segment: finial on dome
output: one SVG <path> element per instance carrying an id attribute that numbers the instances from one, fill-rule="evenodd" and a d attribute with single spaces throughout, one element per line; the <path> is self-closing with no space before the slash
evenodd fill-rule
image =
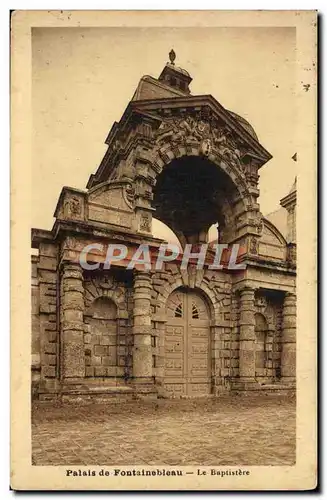
<path id="1" fill-rule="evenodd" d="M 170 62 L 173 66 L 175 64 L 174 62 L 176 58 L 176 54 L 174 50 L 173 49 L 169 52 L 169 56 Z"/>

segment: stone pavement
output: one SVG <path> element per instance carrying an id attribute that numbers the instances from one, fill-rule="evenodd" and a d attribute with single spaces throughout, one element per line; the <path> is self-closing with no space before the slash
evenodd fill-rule
<path id="1" fill-rule="evenodd" d="M 56 406 L 37 402 L 33 405 L 32 422 L 32 464 L 37 465 L 235 465 L 290 465 L 295 463 L 295 400 L 279 396 L 265 396 L 239 397 L 236 396 L 205 400 L 165 400 L 137 402 L 119 402 L 107 404 L 69 405 Z"/>

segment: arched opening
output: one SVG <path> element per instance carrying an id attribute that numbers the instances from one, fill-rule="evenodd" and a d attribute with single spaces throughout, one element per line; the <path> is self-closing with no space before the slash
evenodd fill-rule
<path id="1" fill-rule="evenodd" d="M 183 247 L 187 243 L 207 243 L 209 230 L 214 224 L 219 224 L 219 241 L 228 243 L 234 236 L 236 229 L 235 201 L 240 197 L 237 188 L 229 176 L 220 168 L 205 157 L 189 156 L 184 156 L 170 162 L 159 175 L 154 190 L 153 206 L 156 211 L 156 217 L 170 228 L 177 236 Z"/>
<path id="2" fill-rule="evenodd" d="M 166 224 L 159 220 L 155 218 L 152 218 L 152 233 L 153 237 L 164 240 L 168 243 L 176 244 L 176 245 L 180 246 L 180 243 L 178 238 L 171 228 L 169 228 Z"/>
<path id="3" fill-rule="evenodd" d="M 256 336 L 255 349 L 255 371 L 256 377 L 264 377 L 266 374 L 266 350 L 268 327 L 267 322 L 265 317 L 262 314 L 258 313 L 255 316 L 255 332 Z"/>
<path id="4" fill-rule="evenodd" d="M 118 364 L 117 354 L 118 338 L 117 308 L 115 303 L 110 299 L 106 297 L 98 297 L 93 303 L 90 310 L 89 327 L 89 332 L 84 335 L 86 373 L 86 377 L 115 377 Z"/>
<path id="5" fill-rule="evenodd" d="M 218 222 L 210 226 L 210 227 L 208 231 L 208 243 L 216 243 L 220 242 L 219 233 L 219 224 Z"/>
<path id="6" fill-rule="evenodd" d="M 210 331 L 210 309 L 203 295 L 194 289 L 178 288 L 168 298 L 166 307 L 167 311 L 167 320 L 164 341 L 164 385 L 166 393 L 169 397 L 181 397 L 185 396 L 196 397 L 209 395 L 211 391 L 211 354 Z"/>

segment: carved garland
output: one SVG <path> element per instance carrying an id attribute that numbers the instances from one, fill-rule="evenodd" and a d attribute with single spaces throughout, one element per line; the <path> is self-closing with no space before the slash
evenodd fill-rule
<path id="1" fill-rule="evenodd" d="M 232 130 L 226 125 L 223 126 L 212 120 L 210 122 L 201 118 L 197 119 L 189 116 L 162 121 L 155 135 L 157 145 L 160 147 L 168 142 L 173 145 L 180 144 L 184 145 L 194 142 L 199 143 L 199 153 L 205 156 L 209 156 L 214 150 L 227 161 L 236 166 L 243 171 L 244 167 L 241 160 L 246 152 L 246 145 L 239 138 L 235 138 L 232 134 Z"/>

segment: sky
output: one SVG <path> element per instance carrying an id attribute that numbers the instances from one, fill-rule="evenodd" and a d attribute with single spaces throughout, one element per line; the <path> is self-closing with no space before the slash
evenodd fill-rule
<path id="1" fill-rule="evenodd" d="M 54 221 L 53 213 L 63 185 L 84 190 L 90 174 L 95 172 L 107 148 L 104 142 L 114 121 L 119 121 L 142 76 L 147 74 L 157 78 L 168 60 L 168 54 L 172 47 L 177 55 L 175 63 L 188 71 L 193 79 L 190 88 L 193 95 L 211 94 L 226 108 L 242 116 L 251 123 L 261 143 L 274 157 L 259 171 L 260 207 L 264 215 L 278 209 L 280 199 L 287 194 L 293 183 L 297 164 L 291 159 L 295 152 L 296 99 L 295 82 L 296 33 L 294 28 L 198 28 L 32 28 L 32 90 L 33 132 L 32 159 L 33 191 L 32 226 L 51 230 Z M 153 227 L 155 236 L 164 237 L 162 226 L 158 223 Z"/>

